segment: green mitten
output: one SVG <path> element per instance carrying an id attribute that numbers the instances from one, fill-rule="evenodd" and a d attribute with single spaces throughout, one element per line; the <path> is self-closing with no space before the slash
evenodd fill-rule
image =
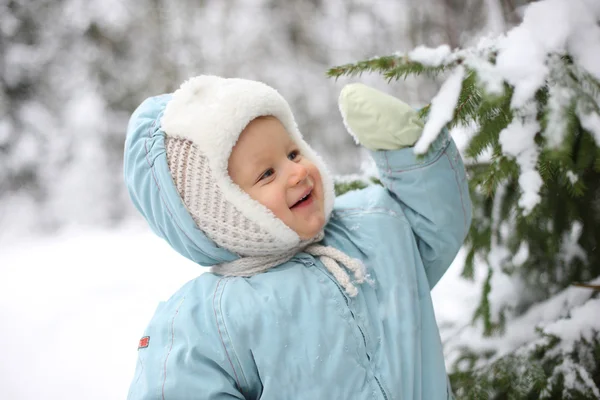
<path id="1" fill-rule="evenodd" d="M 420 136 L 424 125 L 415 110 L 407 104 L 394 97 L 375 89 L 359 83 L 345 85 L 340 94 L 339 106 L 345 125 L 349 133 L 354 137 L 356 142 L 371 150 L 394 150 L 414 145 Z"/>

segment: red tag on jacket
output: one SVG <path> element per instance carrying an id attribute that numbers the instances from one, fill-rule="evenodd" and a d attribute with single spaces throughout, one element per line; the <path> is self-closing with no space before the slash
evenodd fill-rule
<path id="1" fill-rule="evenodd" d="M 151 338 L 148 336 L 144 336 L 146 337 L 141 338 L 139 342 L 138 349 L 138 350 L 143 348 L 147 348 L 149 344 L 149 339 Z"/>

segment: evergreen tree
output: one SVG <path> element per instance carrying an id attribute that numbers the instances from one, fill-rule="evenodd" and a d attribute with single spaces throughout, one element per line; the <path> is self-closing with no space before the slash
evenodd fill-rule
<path id="1" fill-rule="evenodd" d="M 464 151 L 474 206 L 474 219 L 465 245 L 467 253 L 462 276 L 473 279 L 477 268 L 487 269 L 480 302 L 474 313 L 471 328 L 484 336 L 477 347 L 459 339 L 449 345 L 461 353 L 450 370 L 453 386 L 459 398 L 600 398 L 600 253 L 597 248 L 600 241 L 600 68 L 600 3 L 589 1 L 544 0 L 527 7 L 522 24 L 500 38 L 482 40 L 476 47 L 452 50 L 447 46 L 432 48 L 419 47 L 408 53 L 399 53 L 332 68 L 328 73 L 330 77 L 376 72 L 391 80 L 422 74 L 433 76 L 449 75 L 439 92 L 421 112 L 426 121 L 423 134 L 414 151 L 423 154 L 445 124 L 450 128 L 468 128 L 473 133 Z M 511 324 L 517 327 L 529 320 L 540 322 L 536 341 L 517 346 L 509 352 L 494 345 Z M 363 186 L 365 182 L 343 182 L 337 192 Z M 552 312 L 551 320 L 533 317 L 544 312 Z M 494 290 L 504 295 L 490 297 Z"/>

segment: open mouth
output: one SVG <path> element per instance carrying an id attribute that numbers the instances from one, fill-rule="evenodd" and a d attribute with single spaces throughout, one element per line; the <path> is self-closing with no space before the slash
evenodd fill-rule
<path id="1" fill-rule="evenodd" d="M 309 203 L 312 198 L 312 189 L 310 192 L 300 199 L 293 205 L 289 208 L 294 208 Z"/>

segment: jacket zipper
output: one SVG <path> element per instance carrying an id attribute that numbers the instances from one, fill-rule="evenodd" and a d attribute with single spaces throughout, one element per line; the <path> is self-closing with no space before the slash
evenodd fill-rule
<path id="1" fill-rule="evenodd" d="M 378 385 L 382 393 L 385 400 L 388 400 L 388 398 L 379 380 L 375 374 L 374 373 L 374 378 Z"/>
<path id="2" fill-rule="evenodd" d="M 317 267 L 319 271 L 327 276 L 336 286 L 340 292 L 340 293 L 344 299 L 350 313 L 357 326 L 359 331 L 361 334 L 365 348 L 367 358 L 370 363 L 371 358 L 368 352 L 365 334 L 356 320 L 354 313 L 350 307 L 348 298 L 341 287 L 338 282 L 329 275 Z M 373 371 L 373 376 L 378 385 L 379 388 L 385 400 L 388 400 L 387 394 L 385 392 L 379 380 Z M 310 264 L 316 266 L 314 262 L 309 261 Z"/>

